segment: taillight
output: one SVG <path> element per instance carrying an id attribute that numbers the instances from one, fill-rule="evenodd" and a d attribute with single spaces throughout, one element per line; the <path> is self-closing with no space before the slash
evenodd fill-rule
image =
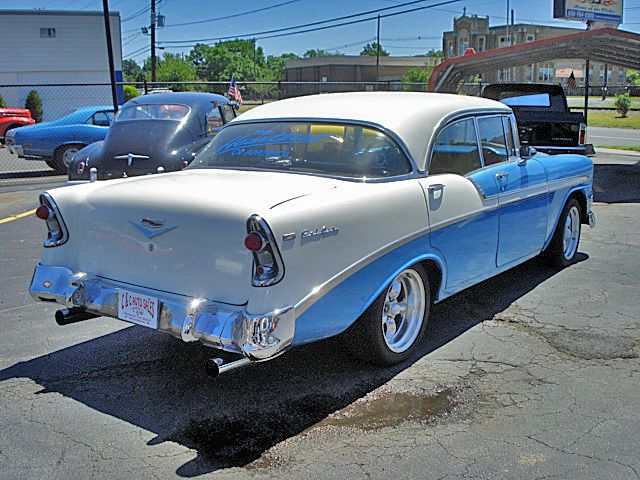
<path id="1" fill-rule="evenodd" d="M 66 242 L 68 238 L 68 233 L 58 209 L 50 195 L 47 193 L 42 193 L 40 196 L 40 200 L 41 206 L 36 209 L 36 216 L 46 221 L 47 227 L 48 228 L 47 237 L 44 242 L 44 247 L 54 247 L 62 244 Z"/>
<path id="2" fill-rule="evenodd" d="M 181 169 L 183 169 L 187 167 L 188 165 L 188 161 L 184 160 L 185 161 L 182 161 L 181 165 Z"/>
<path id="3" fill-rule="evenodd" d="M 36 210 L 35 213 L 36 217 L 43 220 L 47 220 L 49 217 L 51 212 L 50 211 L 48 207 L 44 205 L 40 205 Z"/>
<path id="4" fill-rule="evenodd" d="M 85 167 L 85 163 L 81 161 L 77 165 L 77 174 L 80 175 L 84 172 Z"/>
<path id="5" fill-rule="evenodd" d="M 263 238 L 261 234 L 255 231 L 248 233 L 244 241 L 244 244 L 247 249 L 251 251 L 256 252 L 260 251 L 263 247 L 265 243 Z"/>
<path id="6" fill-rule="evenodd" d="M 584 145 L 586 140 L 586 127 L 587 127 L 585 123 L 581 123 L 580 125 L 579 138 L 579 145 Z"/>
<path id="7" fill-rule="evenodd" d="M 251 251 L 253 256 L 253 270 L 252 285 L 258 287 L 273 285 L 281 280 L 284 275 L 284 266 L 274 237 L 268 225 L 262 218 L 257 215 L 252 215 L 247 222 L 247 229 L 248 233 L 244 240 L 245 247 Z"/>

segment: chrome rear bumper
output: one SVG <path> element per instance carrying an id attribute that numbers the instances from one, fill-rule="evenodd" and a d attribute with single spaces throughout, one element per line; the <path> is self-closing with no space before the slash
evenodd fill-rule
<path id="1" fill-rule="evenodd" d="M 595 215 L 593 211 L 590 211 L 588 214 L 588 221 L 589 227 L 593 229 L 594 228 L 596 227 L 596 219 Z"/>
<path id="2" fill-rule="evenodd" d="M 242 354 L 250 360 L 259 361 L 270 359 L 282 353 L 292 342 L 295 330 L 295 310 L 289 306 L 258 315 L 247 312 L 246 307 L 230 305 L 203 299 L 197 299 L 113 281 L 83 272 L 74 272 L 64 267 L 37 264 L 29 291 L 36 300 L 55 302 L 70 308 L 80 308 L 97 315 L 118 318 L 118 296 L 123 290 L 153 297 L 159 299 L 158 330 L 170 334 L 187 342 L 197 341 L 211 347 Z"/>

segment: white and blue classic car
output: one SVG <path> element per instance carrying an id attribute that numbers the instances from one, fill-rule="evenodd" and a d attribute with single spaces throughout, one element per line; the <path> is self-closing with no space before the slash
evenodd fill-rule
<path id="1" fill-rule="evenodd" d="M 427 327 L 432 304 L 542 253 L 562 267 L 575 261 L 582 224 L 592 225 L 592 160 L 580 155 L 545 156 L 520 146 L 514 117 L 510 107 L 492 100 L 453 95 L 417 93 L 350 93 L 309 96 L 276 102 L 253 109 L 227 124 L 184 171 L 60 188 L 43 193 L 36 215 L 46 221 L 48 232 L 30 289 L 34 298 L 66 306 L 55 314 L 60 325 L 104 315 L 165 332 L 186 340 L 242 355 L 230 364 L 213 358 L 210 371 L 217 373 L 279 355 L 292 345 L 301 345 L 345 332 L 344 341 L 363 358 L 381 364 L 392 364 L 410 358 Z"/>

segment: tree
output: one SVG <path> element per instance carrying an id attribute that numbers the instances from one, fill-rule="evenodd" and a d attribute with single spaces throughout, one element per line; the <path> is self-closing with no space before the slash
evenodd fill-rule
<path id="1" fill-rule="evenodd" d="M 132 59 L 127 59 L 122 61 L 123 78 L 125 82 L 136 82 L 142 80 L 142 68 Z"/>
<path id="2" fill-rule="evenodd" d="M 444 53 L 440 50 L 436 50 L 432 49 L 427 52 L 426 52 L 425 56 L 435 58 L 441 59 L 444 57 Z"/>
<path id="3" fill-rule="evenodd" d="M 359 55 L 372 56 L 377 56 L 378 46 L 378 42 L 372 42 L 365 45 Z M 389 56 L 389 52 L 387 52 L 380 44 L 380 56 Z"/>
<path id="4" fill-rule="evenodd" d="M 321 49 L 308 49 L 303 55 L 304 58 L 310 58 L 328 56 L 332 55 L 329 51 Z"/>
<path id="5" fill-rule="evenodd" d="M 433 67 L 428 66 L 424 67 L 416 67 L 407 69 L 407 70 L 402 80 L 403 84 L 403 90 L 408 91 L 414 91 L 418 89 L 422 90 L 426 90 L 428 81 L 431 74 L 433 70 Z M 420 88 L 416 85 L 410 85 L 416 83 L 426 84 Z"/>
<path id="6" fill-rule="evenodd" d="M 42 103 L 41 99 L 39 95 L 36 90 L 31 90 L 27 96 L 25 104 L 25 108 L 29 110 L 33 119 L 37 123 L 41 122 L 43 117 L 43 112 Z"/>
<path id="7" fill-rule="evenodd" d="M 7 105 L 3 97 L 0 94 L 0 108 L 6 108 L 7 106 Z"/>
<path id="8" fill-rule="evenodd" d="M 183 58 L 181 54 L 164 53 L 162 57 L 156 60 L 156 77 L 158 82 L 187 82 L 196 80 L 196 69 L 192 63 L 187 59 Z M 151 63 L 149 59 L 145 61 L 145 69 L 147 80 L 151 79 Z M 171 90 L 185 90 L 186 88 L 180 85 L 170 85 Z"/>
<path id="9" fill-rule="evenodd" d="M 626 78 L 627 82 L 631 85 L 639 85 L 640 87 L 640 71 L 629 69 L 626 73 Z"/>
<path id="10" fill-rule="evenodd" d="M 124 85 L 124 101 L 126 102 L 133 98 L 134 98 L 140 95 L 138 91 L 134 86 L 130 85 Z"/>
<path id="11" fill-rule="evenodd" d="M 210 81 L 229 81 L 234 74 L 238 80 L 251 80 L 258 75 L 265 62 L 264 53 L 261 47 L 254 48 L 254 40 L 232 40 L 230 41 L 220 42 L 212 46 L 199 44 L 192 49 L 187 58 L 195 68 L 198 78 Z"/>
<path id="12" fill-rule="evenodd" d="M 621 115 L 622 117 L 626 117 L 629 110 L 631 106 L 631 99 L 630 95 L 627 91 L 626 93 L 618 95 L 615 98 L 614 105 L 616 109 Z"/>

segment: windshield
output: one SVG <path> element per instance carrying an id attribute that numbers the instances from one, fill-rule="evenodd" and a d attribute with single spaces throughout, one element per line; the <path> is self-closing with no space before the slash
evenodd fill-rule
<path id="1" fill-rule="evenodd" d="M 117 113 L 116 122 L 135 120 L 175 120 L 180 121 L 188 115 L 190 108 L 184 105 L 166 104 L 145 104 L 141 105 L 134 105 L 124 108 Z"/>
<path id="2" fill-rule="evenodd" d="M 370 128 L 354 125 L 299 122 L 269 122 L 231 125 L 223 129 L 194 160 L 189 168 L 213 167 L 218 168 L 256 168 L 310 173 L 357 178 L 380 178 L 396 176 L 410 173 L 411 169 L 410 163 L 395 141 L 382 132 Z"/>

